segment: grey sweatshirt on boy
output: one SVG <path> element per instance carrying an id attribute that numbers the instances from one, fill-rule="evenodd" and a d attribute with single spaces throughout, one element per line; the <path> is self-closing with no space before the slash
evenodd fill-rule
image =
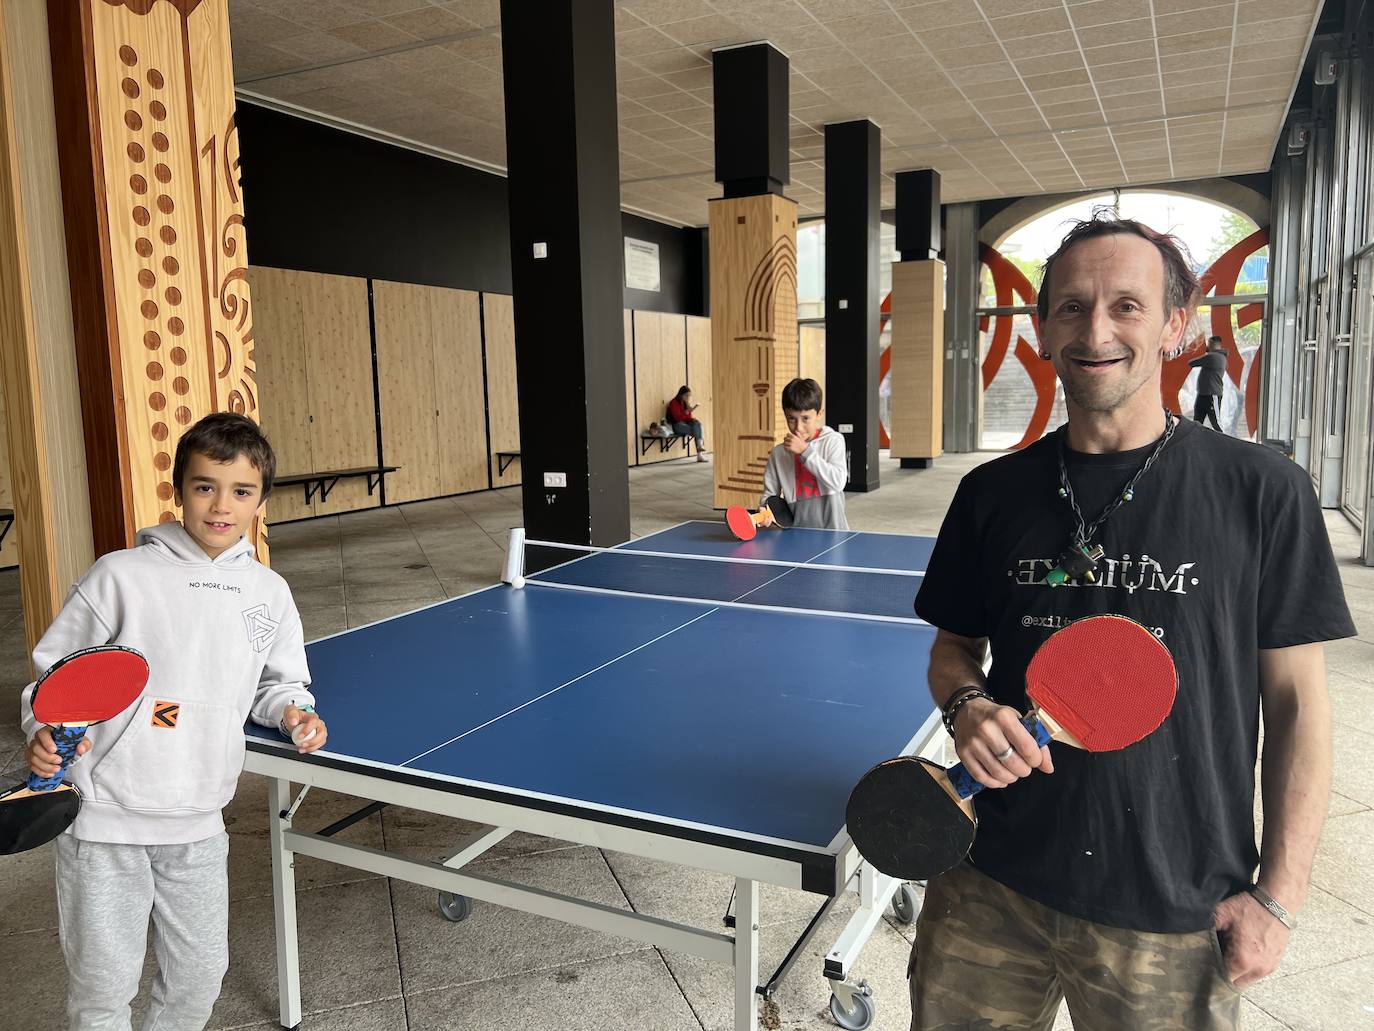
<path id="1" fill-rule="evenodd" d="M 780 443 L 772 449 L 765 469 L 763 502 L 773 496 L 780 496 L 792 507 L 795 527 L 849 530 L 844 508 L 844 490 L 848 477 L 848 471 L 844 437 L 828 427 L 822 427 L 818 436 L 812 439 L 799 457 L 803 465 L 816 479 L 820 496 L 797 498 L 796 456 Z"/>
<path id="2" fill-rule="evenodd" d="M 243 765 L 245 720 L 278 727 L 287 704 L 313 704 L 300 618 L 285 580 L 255 560 L 251 543 L 242 538 L 212 562 L 180 523 L 170 522 L 139 531 L 135 547 L 102 556 L 73 588 L 61 612 L 34 649 L 34 666 L 40 673 L 74 650 L 109 643 L 136 648 L 149 661 L 150 677 L 141 698 L 120 715 L 89 730 L 92 749 L 68 769 L 67 777 L 83 794 L 83 807 L 70 832 L 82 840 L 135 844 L 181 844 L 201 840 L 223 830 L 222 809 L 232 797 Z M 31 683 L 21 697 L 21 719 L 27 739 L 41 727 L 31 714 Z M 154 720 L 154 706 L 167 718 Z"/>

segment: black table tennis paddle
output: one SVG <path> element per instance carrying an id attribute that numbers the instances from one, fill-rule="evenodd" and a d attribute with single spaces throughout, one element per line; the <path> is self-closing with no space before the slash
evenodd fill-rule
<path id="1" fill-rule="evenodd" d="M 1021 723 L 1042 747 L 1054 739 L 1089 751 L 1111 751 L 1133 744 L 1157 729 L 1172 709 L 1177 689 L 1177 673 L 1168 650 L 1148 629 L 1123 616 L 1104 615 L 1079 620 L 1053 634 L 1037 650 L 1026 671 L 1026 692 L 1032 707 Z M 851 794 L 846 811 L 847 830 L 862 856 L 881 872 L 905 880 L 925 880 L 958 864 L 972 847 L 977 825 L 971 798 L 984 787 L 960 763 L 948 770 L 920 757 L 903 756 L 878 764 L 863 777 Z"/>
<path id="2" fill-rule="evenodd" d="M 140 653 L 128 647 L 106 645 L 79 651 L 60 660 L 39 678 L 30 700 L 35 718 L 51 727 L 55 748 L 61 759 L 61 769 L 49 779 L 30 772 L 28 779 L 0 794 L 0 855 L 21 852 L 43 845 L 68 828 L 80 811 L 81 797 L 76 788 L 62 780 L 89 725 L 117 716 L 141 695 L 148 676 L 148 665 Z"/>
<path id="3" fill-rule="evenodd" d="M 757 513 L 752 513 L 743 506 L 732 506 L 727 509 L 726 522 L 733 535 L 741 541 L 750 541 L 756 536 L 759 526 L 766 522 L 765 510 L 771 514 L 775 524 L 785 529 L 794 526 L 794 516 L 791 508 L 783 498 L 775 495 L 766 499 L 764 506 Z"/>

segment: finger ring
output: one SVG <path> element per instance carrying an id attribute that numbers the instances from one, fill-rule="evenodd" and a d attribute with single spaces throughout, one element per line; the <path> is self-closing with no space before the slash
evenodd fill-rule
<path id="1" fill-rule="evenodd" d="M 994 758 L 1000 762 L 1004 761 L 1013 754 L 1014 750 L 1013 746 L 1009 746 L 1003 751 L 995 754 Z"/>

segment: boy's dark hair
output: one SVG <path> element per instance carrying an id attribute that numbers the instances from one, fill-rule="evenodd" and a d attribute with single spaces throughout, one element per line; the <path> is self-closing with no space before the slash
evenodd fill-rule
<path id="1" fill-rule="evenodd" d="M 783 389 L 781 397 L 782 408 L 786 411 L 801 412 L 811 410 L 820 411 L 822 403 L 822 391 L 819 385 L 813 378 L 793 378 Z"/>
<path id="2" fill-rule="evenodd" d="M 262 477 L 261 500 L 265 500 L 271 491 L 276 469 L 276 461 L 273 449 L 256 422 L 245 416 L 230 412 L 218 412 L 206 416 L 193 425 L 178 441 L 173 468 L 173 485 L 180 491 L 188 462 L 192 452 L 198 452 L 217 462 L 229 462 L 241 455 L 246 456 Z"/>
<path id="3" fill-rule="evenodd" d="M 1221 337 L 1217 335 L 1213 335 L 1208 338 L 1208 346 L 1216 345 L 1220 345 L 1224 342 Z"/>
<path id="4" fill-rule="evenodd" d="M 1051 278 L 1054 265 L 1072 246 L 1085 240 L 1103 236 L 1127 234 L 1138 236 L 1153 244 L 1160 254 L 1164 267 L 1164 310 L 1166 317 L 1177 309 L 1189 310 L 1199 293 L 1199 282 L 1186 257 L 1184 245 L 1174 236 L 1159 232 L 1136 220 L 1116 218 L 1112 208 L 1095 209 L 1090 220 L 1077 222 L 1061 242 L 1058 248 L 1044 263 L 1037 301 L 1038 317 L 1044 321 L 1048 316 Z"/>

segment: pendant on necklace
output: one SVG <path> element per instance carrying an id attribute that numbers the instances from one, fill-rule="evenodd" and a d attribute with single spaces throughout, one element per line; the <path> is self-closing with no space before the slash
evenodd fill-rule
<path id="1" fill-rule="evenodd" d="M 1067 548 L 1058 560 L 1056 567 L 1047 574 L 1042 582 L 1052 587 L 1058 587 L 1070 581 L 1080 581 L 1090 584 L 1097 583 L 1098 564 L 1105 554 L 1104 550 L 1100 544 L 1091 546 L 1074 544 Z"/>

